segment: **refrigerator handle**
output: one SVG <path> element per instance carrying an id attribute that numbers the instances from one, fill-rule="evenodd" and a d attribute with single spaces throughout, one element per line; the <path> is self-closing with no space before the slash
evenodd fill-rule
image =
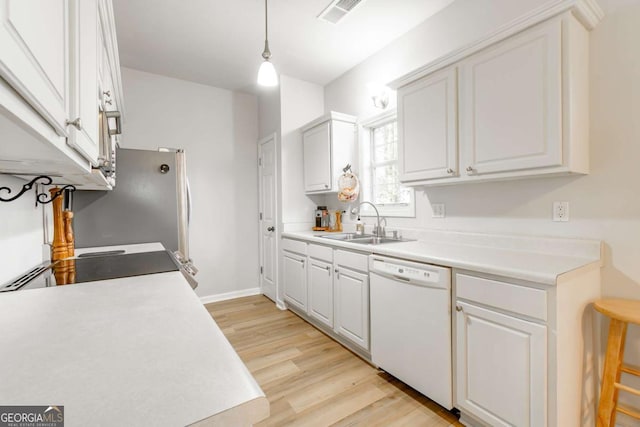
<path id="1" fill-rule="evenodd" d="M 187 207 L 187 225 L 190 225 L 191 216 L 192 208 L 192 200 L 190 187 L 190 183 L 188 177 L 186 179 L 186 187 Z"/>

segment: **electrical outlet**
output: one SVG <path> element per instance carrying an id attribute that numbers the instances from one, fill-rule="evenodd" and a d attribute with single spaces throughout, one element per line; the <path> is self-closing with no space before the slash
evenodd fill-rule
<path id="1" fill-rule="evenodd" d="M 558 222 L 569 222 L 569 202 L 553 202 L 553 221 Z"/>
<path id="2" fill-rule="evenodd" d="M 441 203 L 435 203 L 431 205 L 432 207 L 432 217 L 435 218 L 444 218 L 445 216 L 445 204 Z"/>

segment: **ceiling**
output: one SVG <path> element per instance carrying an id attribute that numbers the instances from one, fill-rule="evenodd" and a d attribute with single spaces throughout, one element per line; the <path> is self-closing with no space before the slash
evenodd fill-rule
<path id="1" fill-rule="evenodd" d="M 264 44 L 264 1 L 257 0 L 113 0 L 121 62 L 123 66 L 233 90 L 253 91 Z M 378 50 L 448 5 L 455 0 L 365 0 L 336 25 L 323 22 L 316 18 L 331 0 L 269 0 L 269 42 L 272 53 L 272 61 L 279 73 L 322 85 L 327 84 Z"/>

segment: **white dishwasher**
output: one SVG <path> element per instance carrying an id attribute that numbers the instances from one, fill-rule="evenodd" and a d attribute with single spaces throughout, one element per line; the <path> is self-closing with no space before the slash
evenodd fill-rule
<path id="1" fill-rule="evenodd" d="M 371 355 L 373 363 L 447 409 L 453 409 L 452 376 L 451 290 L 451 272 L 448 268 L 373 255 L 369 257 L 370 281 Z"/>

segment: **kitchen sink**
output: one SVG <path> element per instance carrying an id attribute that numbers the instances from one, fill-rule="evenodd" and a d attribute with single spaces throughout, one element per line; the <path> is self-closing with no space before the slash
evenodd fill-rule
<path id="1" fill-rule="evenodd" d="M 378 237 L 374 235 L 358 235 L 354 233 L 341 233 L 343 234 L 331 235 L 322 235 L 318 237 L 330 239 L 332 240 L 347 241 L 351 243 L 376 245 L 381 244 L 402 242 L 413 241 L 409 239 L 386 237 Z"/>
<path id="2" fill-rule="evenodd" d="M 320 237 L 333 240 L 348 241 L 352 241 L 356 239 L 372 238 L 377 236 L 366 234 L 358 235 L 355 233 L 342 233 L 338 234 L 331 234 L 318 236 Z"/>

